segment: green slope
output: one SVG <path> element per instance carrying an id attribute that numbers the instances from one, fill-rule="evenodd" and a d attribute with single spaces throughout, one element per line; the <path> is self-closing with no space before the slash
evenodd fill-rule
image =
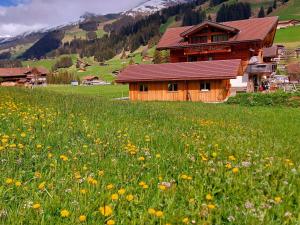
<path id="1" fill-rule="evenodd" d="M 284 6 L 283 6 L 276 11 L 271 15 L 274 15 L 279 16 L 279 19 L 282 20 L 296 19 L 300 19 L 300 0 L 291 0 Z"/>

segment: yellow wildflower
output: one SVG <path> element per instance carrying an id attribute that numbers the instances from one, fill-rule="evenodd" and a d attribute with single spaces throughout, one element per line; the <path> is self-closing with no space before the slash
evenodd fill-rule
<path id="1" fill-rule="evenodd" d="M 64 155 L 62 155 L 61 154 L 60 159 L 64 161 L 68 161 L 68 157 Z"/>
<path id="2" fill-rule="evenodd" d="M 156 210 L 154 208 L 150 208 L 149 207 L 148 212 L 150 215 L 155 215 L 156 214 Z"/>
<path id="3" fill-rule="evenodd" d="M 281 197 L 275 197 L 274 199 L 276 204 L 278 204 L 282 202 L 282 201 Z"/>
<path id="4" fill-rule="evenodd" d="M 188 219 L 187 217 L 182 220 L 182 221 L 184 224 L 188 224 L 189 222 L 189 217 Z"/>
<path id="5" fill-rule="evenodd" d="M 108 220 L 106 224 L 109 225 L 115 225 L 115 221 L 113 220 Z"/>
<path id="6" fill-rule="evenodd" d="M 155 216 L 161 218 L 159 217 L 163 217 L 163 212 L 161 211 L 156 211 L 155 214 Z"/>
<path id="7" fill-rule="evenodd" d="M 80 215 L 79 218 L 80 223 L 81 222 L 85 222 L 86 220 L 86 216 L 84 215 Z"/>
<path id="8" fill-rule="evenodd" d="M 135 197 L 131 194 L 130 194 L 126 196 L 126 200 L 128 201 L 132 201 L 134 198 Z"/>
<path id="9" fill-rule="evenodd" d="M 6 184 L 12 184 L 13 183 L 13 179 L 11 178 L 7 178 L 5 181 Z"/>
<path id="10" fill-rule="evenodd" d="M 125 194 L 126 190 L 123 188 L 122 188 L 118 190 L 118 194 L 123 195 Z"/>
<path id="11" fill-rule="evenodd" d="M 216 206 L 212 204 L 208 204 L 208 208 L 211 209 L 215 209 L 216 207 Z"/>
<path id="12" fill-rule="evenodd" d="M 107 190 L 110 190 L 114 188 L 114 185 L 113 184 L 109 184 L 106 186 Z"/>
<path id="13" fill-rule="evenodd" d="M 46 182 L 43 182 L 39 184 L 38 189 L 43 190 L 45 190 L 45 186 Z"/>
<path id="14" fill-rule="evenodd" d="M 19 181 L 17 181 L 16 183 L 15 181 L 15 186 L 18 187 L 19 187 L 23 184 Z"/>
<path id="15" fill-rule="evenodd" d="M 66 218 L 70 216 L 70 212 L 68 210 L 64 209 L 63 210 L 62 209 L 60 213 L 61 217 Z"/>
<path id="16" fill-rule="evenodd" d="M 112 194 L 111 199 L 114 200 L 118 200 L 119 197 L 118 194 Z"/>
<path id="17" fill-rule="evenodd" d="M 232 169 L 232 172 L 235 174 L 239 172 L 239 169 L 236 167 Z"/>
<path id="18" fill-rule="evenodd" d="M 106 216 L 110 216 L 113 212 L 112 208 L 111 207 L 106 205 L 107 206 L 100 207 L 99 210 L 102 215 L 108 217 Z"/>
<path id="19" fill-rule="evenodd" d="M 38 209 L 42 206 L 38 203 L 34 203 L 36 204 L 33 204 L 32 208 L 34 209 Z"/>
<path id="20" fill-rule="evenodd" d="M 206 200 L 211 201 L 213 198 L 214 197 L 210 194 L 207 194 L 206 196 Z"/>

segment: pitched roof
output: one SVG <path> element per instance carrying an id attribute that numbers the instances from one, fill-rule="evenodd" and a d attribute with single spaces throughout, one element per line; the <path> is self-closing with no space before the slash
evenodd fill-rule
<path id="1" fill-rule="evenodd" d="M 9 77 L 22 76 L 26 76 L 26 72 L 27 74 L 29 70 L 26 66 L 26 68 L 0 68 L 0 77 Z"/>
<path id="2" fill-rule="evenodd" d="M 239 32 L 224 43 L 259 40 L 263 40 L 267 36 L 271 29 L 277 26 L 278 17 L 266 17 L 264 18 L 257 18 L 220 23 L 219 22 L 220 26 L 225 26 L 237 29 Z M 188 45 L 180 35 L 196 27 L 194 26 L 186 26 L 188 27 L 169 28 L 165 33 L 158 44 L 157 48 L 161 49 L 168 48 L 184 46 Z"/>
<path id="3" fill-rule="evenodd" d="M 239 75 L 241 63 L 241 59 L 237 59 L 233 60 L 221 60 L 211 61 L 189 62 L 177 63 L 155 64 L 133 65 L 128 67 L 120 73 L 116 81 L 116 82 L 121 83 L 139 82 L 148 81 L 168 81 L 191 80 L 203 80 L 226 79 L 233 79 Z"/>
<path id="4" fill-rule="evenodd" d="M 18 68 L 0 68 L 0 77 L 19 77 L 26 76 L 26 74 L 30 73 L 33 69 L 34 68 L 28 67 L 22 67 Z M 43 67 L 38 67 L 37 70 L 42 74 L 48 74 L 49 72 L 48 70 Z"/>
<path id="5" fill-rule="evenodd" d="M 222 24 L 209 21 L 206 21 L 198 25 L 194 26 L 193 26 L 180 34 L 181 37 L 184 37 L 192 34 L 196 32 L 204 27 L 208 26 L 212 26 L 223 30 L 229 31 L 235 33 L 237 33 L 239 30 L 233 27 L 227 26 Z"/>
<path id="6" fill-rule="evenodd" d="M 266 58 L 274 58 L 278 56 L 278 46 L 274 46 L 267 48 L 263 48 L 263 57 Z"/>

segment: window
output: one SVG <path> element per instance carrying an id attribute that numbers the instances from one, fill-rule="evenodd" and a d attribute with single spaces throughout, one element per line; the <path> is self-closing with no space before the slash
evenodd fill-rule
<path id="1" fill-rule="evenodd" d="M 176 83 L 169 83 L 168 86 L 168 91 L 170 92 L 174 92 L 178 91 L 178 84 Z"/>
<path id="2" fill-rule="evenodd" d="M 148 92 L 148 85 L 144 84 L 140 84 L 139 87 L 139 91 L 142 92 Z"/>
<path id="3" fill-rule="evenodd" d="M 203 91 L 210 91 L 211 89 L 211 87 L 210 82 L 204 81 L 202 82 L 200 82 L 200 90 Z"/>
<path id="4" fill-rule="evenodd" d="M 196 37 L 191 37 L 191 42 L 192 44 L 203 43 L 207 43 L 208 38 L 206 37 L 208 36 L 194 36 Z"/>
<path id="5" fill-rule="evenodd" d="M 226 34 L 221 34 L 219 35 L 213 35 L 212 38 L 212 42 L 216 42 L 227 41 L 228 39 L 228 35 Z"/>
<path id="6" fill-rule="evenodd" d="M 197 56 L 188 56 L 188 62 L 193 62 L 198 61 L 198 60 Z"/>

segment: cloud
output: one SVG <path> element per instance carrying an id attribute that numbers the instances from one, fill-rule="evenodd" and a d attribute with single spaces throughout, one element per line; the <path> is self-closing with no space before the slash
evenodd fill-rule
<path id="1" fill-rule="evenodd" d="M 51 27 L 60 25 L 78 20 L 80 16 L 87 12 L 102 14 L 117 12 L 129 9 L 137 5 L 142 0 L 15 0 L 16 5 L 5 7 L 0 7 L 0 36 L 12 36 L 20 34 L 24 32 L 47 27 Z"/>

